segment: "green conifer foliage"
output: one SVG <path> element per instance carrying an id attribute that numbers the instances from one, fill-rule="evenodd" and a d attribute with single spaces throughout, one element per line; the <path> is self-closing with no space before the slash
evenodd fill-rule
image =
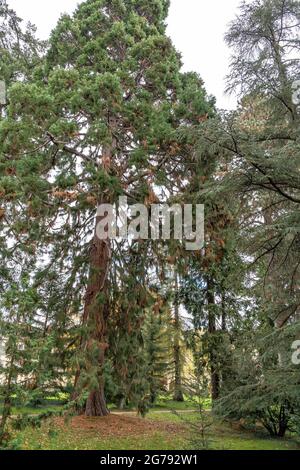
<path id="1" fill-rule="evenodd" d="M 199 79 L 180 75 L 180 59 L 165 31 L 165 21 L 169 2 L 162 1 L 88 0 L 80 5 L 73 16 L 64 15 L 51 35 L 48 52 L 33 72 L 33 78 L 29 84 L 19 83 L 9 88 L 9 105 L 1 133 L 0 146 L 4 164 L 0 185 L 6 201 L 11 200 L 22 204 L 22 210 L 14 227 L 32 247 L 47 247 L 49 265 L 58 267 L 68 300 L 72 289 L 81 294 L 84 302 L 74 314 L 82 316 L 77 364 L 74 399 L 79 400 L 83 390 L 87 399 L 84 412 L 88 415 L 107 415 L 104 393 L 103 366 L 108 347 L 107 321 L 111 313 L 109 283 L 115 247 L 110 241 L 99 240 L 95 233 L 97 204 L 114 203 L 120 194 L 128 194 L 133 201 L 144 202 L 150 198 L 155 185 L 171 185 L 174 178 L 179 182 L 180 176 L 185 169 L 180 163 L 189 157 L 193 142 L 185 130 L 190 123 L 205 119 L 211 108 Z M 193 106 L 187 99 L 194 94 Z"/>

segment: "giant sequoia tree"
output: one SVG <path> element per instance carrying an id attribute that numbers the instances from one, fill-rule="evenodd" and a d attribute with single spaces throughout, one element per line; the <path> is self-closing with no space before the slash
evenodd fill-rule
<path id="1" fill-rule="evenodd" d="M 112 241 L 98 239 L 95 229 L 100 218 L 96 216 L 97 206 L 102 203 L 114 203 L 120 194 L 126 194 L 132 201 L 151 202 L 154 186 L 173 186 L 172 175 L 179 179 L 186 167 L 181 163 L 190 155 L 192 143 L 190 138 L 181 131 L 190 123 L 205 119 L 211 108 L 199 79 L 185 79 L 180 73 L 180 58 L 165 33 L 165 21 L 169 2 L 162 0 L 89 0 L 79 6 L 73 16 L 63 16 L 51 36 L 47 54 L 35 69 L 30 83 L 17 83 L 9 89 L 9 104 L 0 139 L 1 155 L 5 177 L 0 180 L 5 203 L 19 206 L 18 220 L 10 220 L 21 242 L 31 249 L 42 265 L 37 268 L 35 274 L 44 287 L 54 278 L 64 287 L 65 306 L 58 305 L 61 325 L 66 324 L 69 316 L 81 317 L 81 326 L 78 330 L 78 352 L 75 363 L 77 369 L 74 398 L 78 401 L 85 399 L 85 413 L 89 416 L 107 414 L 104 392 L 103 368 L 108 342 L 107 320 L 111 312 L 109 282 L 115 247 Z M 192 101 L 186 99 L 192 93 Z"/>

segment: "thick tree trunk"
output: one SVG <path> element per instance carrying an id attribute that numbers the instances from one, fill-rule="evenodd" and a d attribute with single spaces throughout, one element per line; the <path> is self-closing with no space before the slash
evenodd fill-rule
<path id="1" fill-rule="evenodd" d="M 107 408 L 104 390 L 104 384 L 100 384 L 102 385 L 99 385 L 99 389 L 91 392 L 87 399 L 85 411 L 85 415 L 89 417 L 99 416 L 101 417 L 106 416 L 110 413 L 109 412 Z"/>
<path id="2" fill-rule="evenodd" d="M 84 343 L 84 347 L 86 358 L 86 371 L 87 375 L 94 374 L 97 369 L 97 388 L 91 390 L 87 399 L 85 410 L 86 416 L 104 416 L 108 414 L 104 392 L 103 368 L 104 366 L 105 352 L 108 346 L 106 337 L 107 331 L 106 325 L 108 314 L 107 277 L 110 264 L 110 247 L 109 240 L 100 240 L 96 233 L 97 224 L 102 220 L 97 216 L 96 223 L 95 234 L 92 243 L 90 257 L 90 278 L 85 300 L 83 325 L 87 327 L 87 337 Z"/>
<path id="3" fill-rule="evenodd" d="M 78 411 L 88 416 L 106 416 L 109 412 L 106 405 L 104 390 L 103 370 L 105 357 L 105 352 L 108 346 L 106 337 L 107 333 L 107 329 L 106 325 L 109 311 L 108 305 L 107 278 L 109 270 L 111 257 L 109 240 L 102 240 L 97 237 L 97 227 L 101 219 L 98 215 L 96 218 L 95 231 L 90 250 L 90 274 L 85 299 L 84 311 L 82 324 L 84 328 L 80 346 L 85 362 L 84 368 L 76 372 L 73 398 L 74 402 L 78 397 L 83 389 L 87 389 L 89 393 L 86 403 L 82 408 L 78 408 Z M 83 384 L 81 380 L 83 371 L 87 378 Z M 91 382 L 94 388 L 90 387 L 90 379 L 93 375 Z"/>
<path id="4" fill-rule="evenodd" d="M 105 416 L 109 414 L 106 403 L 105 396 L 103 370 L 105 358 L 105 352 L 108 347 L 107 340 L 107 321 L 109 312 L 108 287 L 107 281 L 111 258 L 111 253 L 110 240 L 101 240 L 97 234 L 97 228 L 103 217 L 97 215 L 96 220 L 94 236 L 91 243 L 90 258 L 90 273 L 89 282 L 86 293 L 83 318 L 83 325 L 86 329 L 81 342 L 81 346 L 85 355 L 85 371 L 87 378 L 87 384 L 83 384 L 89 392 L 84 411 L 86 416 Z M 110 172 L 113 157 L 117 143 L 116 139 L 113 135 L 116 125 L 116 118 L 110 117 L 107 124 L 111 131 L 112 137 L 112 144 L 102 147 L 101 164 L 104 171 L 108 173 Z M 75 377 L 75 388 L 80 382 L 80 370 Z M 112 202 L 99 197 L 98 205 Z"/>
<path id="5" fill-rule="evenodd" d="M 220 379 L 218 371 L 216 355 L 214 349 L 215 348 L 214 341 L 214 336 L 217 330 L 216 325 L 216 320 L 215 313 L 214 309 L 215 305 L 214 286 L 212 280 L 209 279 L 207 282 L 207 294 L 208 316 L 208 330 L 211 341 L 210 352 L 210 360 L 211 382 L 211 397 L 213 402 L 219 398 L 220 390 Z"/>
<path id="6" fill-rule="evenodd" d="M 184 398 L 182 390 L 182 369 L 181 358 L 180 335 L 181 331 L 180 326 L 179 304 L 178 299 L 178 276 L 175 272 L 175 291 L 174 314 L 174 328 L 175 332 L 174 337 L 174 358 L 175 374 L 174 391 L 174 395 L 173 400 L 179 402 L 183 402 Z"/>

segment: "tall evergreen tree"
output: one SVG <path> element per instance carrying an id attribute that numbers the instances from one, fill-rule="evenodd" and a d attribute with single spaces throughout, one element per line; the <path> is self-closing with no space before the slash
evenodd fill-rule
<path id="1" fill-rule="evenodd" d="M 233 380 L 230 392 L 220 403 L 228 413 L 243 410 L 245 415 L 260 418 L 271 433 L 283 436 L 289 426 L 293 409 L 297 415 L 298 405 L 295 393 L 299 378 L 290 361 L 291 330 L 297 338 L 299 327 L 298 317 L 299 307 L 299 252 L 298 248 L 299 232 L 299 114 L 293 99 L 293 84 L 299 76 L 299 2 L 278 0 L 257 0 L 241 5 L 240 14 L 232 23 L 226 36 L 227 44 L 233 48 L 233 54 L 228 90 L 240 90 L 241 100 L 238 110 L 210 122 L 202 136 L 220 155 L 217 183 L 211 189 L 211 193 L 231 197 L 238 194 L 240 199 L 240 229 L 237 233 L 236 242 L 245 267 L 249 271 L 245 286 L 252 303 L 252 312 L 256 321 L 247 325 L 254 330 L 243 336 L 241 350 L 248 347 L 248 338 L 251 343 L 250 350 L 258 351 L 258 355 L 249 352 L 249 374 L 238 376 L 243 381 L 239 385 Z M 279 382 L 283 384 L 280 395 L 275 392 Z M 235 348 L 239 348 L 239 331 Z M 234 401 L 238 394 L 240 398 L 239 402 Z"/>
<path id="2" fill-rule="evenodd" d="M 144 347 L 144 352 L 146 357 L 147 371 L 147 377 L 149 385 L 150 403 L 154 405 L 160 393 L 166 393 L 168 378 L 172 373 L 171 364 L 172 353 L 170 340 L 172 331 L 171 320 L 171 313 L 166 302 L 163 298 L 158 297 L 152 307 L 147 313 L 143 327 Z"/>
<path id="3" fill-rule="evenodd" d="M 146 1 L 142 0 L 89 0 L 79 6 L 73 16 L 63 16 L 51 36 L 49 49 L 42 64 L 34 69 L 34 80 L 29 84 L 17 84 L 10 89 L 8 115 L 1 138 L 1 148 L 5 159 L 12 172 L 5 189 L 6 199 L 13 197 L 24 204 L 24 233 L 31 222 L 35 242 L 48 247 L 49 264 L 65 270 L 65 275 L 61 277 L 68 298 L 73 289 L 84 294 L 84 307 L 78 311 L 82 318 L 75 397 L 83 393 L 87 398 L 84 411 L 88 416 L 107 414 L 104 392 L 103 368 L 108 342 L 107 321 L 111 313 L 109 283 L 115 246 L 110 240 L 100 240 L 96 234 L 96 226 L 102 219 L 96 216 L 97 206 L 103 203 L 114 203 L 120 194 L 125 194 L 142 203 L 153 191 L 153 187 L 171 184 L 171 175 L 192 147 L 178 132 L 193 119 L 201 120 L 210 108 L 200 81 L 189 81 L 181 77 L 179 56 L 165 33 L 165 21 L 169 2 L 161 0 Z M 192 110 L 186 96 L 194 92 L 195 106 Z"/>

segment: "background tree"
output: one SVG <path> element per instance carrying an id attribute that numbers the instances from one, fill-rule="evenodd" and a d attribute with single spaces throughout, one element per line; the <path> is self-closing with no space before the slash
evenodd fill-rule
<path id="1" fill-rule="evenodd" d="M 144 344 L 147 368 L 147 377 L 149 382 L 150 394 L 150 402 L 153 406 L 159 397 L 159 394 L 165 394 L 168 390 L 168 379 L 172 371 L 171 363 L 172 359 L 171 339 L 172 331 L 172 323 L 171 313 L 166 302 L 162 298 L 158 297 L 152 308 L 148 312 L 143 326 L 144 334 Z"/>
<path id="2" fill-rule="evenodd" d="M 287 332 L 292 330 L 297 338 L 299 302 L 299 291 L 296 280 L 299 275 L 299 252 L 297 248 L 299 235 L 299 180 L 298 176 L 299 156 L 299 115 L 293 100 L 293 84 L 299 74 L 299 2 L 270 0 L 242 4 L 239 15 L 229 28 L 226 39 L 234 51 L 228 83 L 228 90 L 240 90 L 241 100 L 238 110 L 207 123 L 207 133 L 202 133 L 204 146 L 207 141 L 219 154 L 217 181 L 211 185 L 211 194 L 230 198 L 239 196 L 241 210 L 239 211 L 240 229 L 236 234 L 236 243 L 247 274 L 245 286 L 252 303 L 255 336 L 249 333 L 250 343 L 248 376 L 240 375 L 244 384 L 238 390 L 233 380 L 231 394 L 224 397 L 221 402 L 222 406 L 233 411 L 238 409 L 261 416 L 262 408 L 268 409 L 268 420 L 263 412 L 263 422 L 271 433 L 283 435 L 288 428 L 292 409 L 294 414 L 298 414 L 294 391 L 299 379 L 290 362 L 291 339 Z M 279 379 L 283 385 L 279 394 L 274 391 Z M 237 405 L 233 404 L 235 391 L 241 398 Z M 247 336 L 243 336 L 243 352 L 247 347 Z M 276 346 L 268 342 L 269 335 L 277 342 Z M 261 346 L 261 337 L 267 343 L 266 349 Z M 234 341 L 239 341 L 239 333 Z"/>

